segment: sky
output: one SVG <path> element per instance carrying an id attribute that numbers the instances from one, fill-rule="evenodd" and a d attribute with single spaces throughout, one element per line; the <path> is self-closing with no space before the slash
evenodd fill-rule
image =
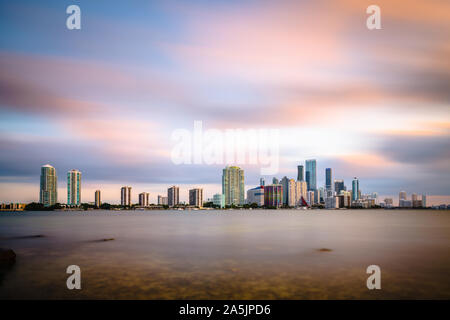
<path id="1" fill-rule="evenodd" d="M 296 167 L 307 159 L 317 159 L 318 186 L 324 185 L 325 168 L 332 167 L 334 179 L 344 179 L 349 189 L 353 177 L 359 177 L 362 193 L 377 192 L 381 195 L 397 195 L 399 191 L 440 196 L 439 201 L 450 202 L 450 1 L 414 0 L 271 1 L 263 0 L 229 1 L 89 1 L 69 0 L 45 1 L 5 0 L 0 2 L 0 202 L 38 201 L 40 166 L 49 163 L 56 168 L 58 176 L 58 198 L 63 204 L 66 199 L 66 172 L 78 168 L 82 173 L 82 202 L 93 201 L 95 189 L 101 189 L 103 202 L 119 203 L 121 185 L 132 185 L 134 202 L 139 192 L 148 191 L 153 202 L 172 185 L 180 185 L 180 199 L 186 201 L 189 187 L 203 187 L 205 199 L 221 190 L 221 174 L 225 164 L 174 164 L 170 155 L 174 147 L 172 133 L 179 129 L 193 131 L 194 121 L 202 121 L 204 128 L 217 130 L 238 129 L 248 130 L 275 129 L 279 131 L 279 171 L 275 176 L 296 178 Z M 368 30 L 366 7 L 376 3 L 381 9 L 381 30 Z M 74 3 L 81 8 L 81 30 L 68 30 L 66 8 Z M 244 165 L 246 187 L 257 186 L 261 177 L 258 165 Z"/>

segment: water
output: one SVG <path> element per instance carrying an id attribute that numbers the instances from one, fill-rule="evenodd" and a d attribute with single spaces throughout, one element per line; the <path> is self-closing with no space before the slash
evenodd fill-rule
<path id="1" fill-rule="evenodd" d="M 407 299 L 450 299 L 450 211 L 368 210 L 276 210 L 228 211 L 122 211 L 0 213 L 0 247 L 13 249 L 18 256 L 14 266 L 0 270 L 0 298 L 41 299 Z M 81 290 L 67 290 L 66 285 L 66 267 L 74 264 L 81 267 Z M 366 267 L 374 264 L 381 267 L 381 290 L 368 290 L 366 286 Z M 96 241 L 105 238 L 115 238 L 108 242 Z M 26 237 L 41 234 L 44 237 Z M 332 251 L 319 251 L 323 247 Z"/>

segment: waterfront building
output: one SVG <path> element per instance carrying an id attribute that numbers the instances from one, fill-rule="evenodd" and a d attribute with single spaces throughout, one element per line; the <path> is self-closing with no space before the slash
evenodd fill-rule
<path id="1" fill-rule="evenodd" d="M 144 207 L 148 207 L 149 205 L 149 193 L 147 192 L 143 192 L 139 194 L 139 206 Z"/>
<path id="2" fill-rule="evenodd" d="M 279 180 L 275 177 L 273 177 L 272 182 L 273 185 L 279 184 Z"/>
<path id="3" fill-rule="evenodd" d="M 241 205 L 245 204 L 245 195 L 244 174 L 244 170 L 236 166 L 228 166 L 223 169 L 222 182 L 222 193 L 225 197 L 225 205 Z"/>
<path id="4" fill-rule="evenodd" d="M 260 178 L 260 186 L 264 186 L 265 184 L 265 179 L 264 178 Z"/>
<path id="5" fill-rule="evenodd" d="M 95 193 L 95 205 L 98 209 L 101 205 L 101 192 L 100 190 L 96 190 Z"/>
<path id="6" fill-rule="evenodd" d="M 81 172 L 75 169 L 71 169 L 67 174 L 67 205 L 72 206 L 79 206 L 81 203 Z"/>
<path id="7" fill-rule="evenodd" d="M 223 194 L 214 194 L 213 197 L 213 203 L 215 206 L 219 206 L 220 208 L 224 208 L 225 206 L 225 198 Z"/>
<path id="8" fill-rule="evenodd" d="M 304 166 L 302 165 L 298 165 L 297 168 L 298 173 L 297 174 L 297 181 L 303 181 L 305 180 L 304 173 Z"/>
<path id="9" fill-rule="evenodd" d="M 264 191 L 264 205 L 267 207 L 281 207 L 283 202 L 282 203 L 283 197 L 283 188 L 281 184 L 276 184 L 278 185 L 273 185 L 265 186 Z"/>
<path id="10" fill-rule="evenodd" d="M 352 201 L 357 201 L 360 197 L 360 193 L 361 195 L 359 188 L 359 180 L 355 177 L 352 181 Z"/>
<path id="11" fill-rule="evenodd" d="M 55 168 L 49 164 L 47 164 L 41 167 L 40 184 L 40 196 L 39 194 L 40 203 L 47 207 L 57 204 L 57 177 Z"/>
<path id="12" fill-rule="evenodd" d="M 333 187 L 332 182 L 332 169 L 330 168 L 326 168 L 325 171 L 325 187 L 326 191 L 332 191 Z"/>
<path id="13" fill-rule="evenodd" d="M 316 198 L 317 203 L 324 203 L 325 195 L 325 191 L 323 187 L 320 187 L 318 190 L 317 194 L 318 194 L 317 200 Z"/>
<path id="14" fill-rule="evenodd" d="M 163 197 L 165 196 L 158 195 L 157 200 L 157 204 L 160 205 L 168 205 L 168 197 Z"/>
<path id="15" fill-rule="evenodd" d="M 298 181 L 296 181 L 295 194 L 295 199 L 296 206 L 303 206 L 306 201 L 307 203 L 307 185 L 306 181 L 302 180 Z"/>
<path id="16" fill-rule="evenodd" d="M 255 203 L 259 206 L 263 206 L 264 204 L 264 186 L 259 186 L 252 189 L 249 189 L 247 192 L 247 204 L 251 204 Z"/>
<path id="17" fill-rule="evenodd" d="M 385 205 L 388 206 L 393 206 L 393 199 L 391 198 L 385 198 L 384 201 Z"/>
<path id="18" fill-rule="evenodd" d="M 297 205 L 296 196 L 296 181 L 293 179 L 289 179 L 288 182 L 287 189 L 288 187 L 287 200 L 287 205 L 290 207 L 294 207 Z"/>
<path id="19" fill-rule="evenodd" d="M 335 209 L 340 207 L 340 199 L 341 198 L 332 196 L 325 199 L 325 208 L 328 209 Z"/>
<path id="20" fill-rule="evenodd" d="M 189 191 L 189 205 L 194 206 L 196 206 L 200 208 L 203 207 L 203 189 L 201 188 L 195 188 L 190 190 Z"/>
<path id="21" fill-rule="evenodd" d="M 400 191 L 399 196 L 399 207 L 403 206 L 400 204 L 402 204 L 402 200 L 407 200 L 407 195 L 405 191 Z"/>
<path id="22" fill-rule="evenodd" d="M 305 164 L 306 168 L 305 177 L 306 175 L 306 180 L 308 188 L 308 191 L 314 191 L 317 189 L 317 185 L 316 180 L 317 182 L 316 167 L 316 162 L 315 158 L 310 160 L 306 160 Z"/>
<path id="23" fill-rule="evenodd" d="M 338 195 L 342 192 L 340 191 L 345 191 L 346 189 L 344 184 L 344 180 L 334 180 L 334 189 L 337 195 Z"/>
<path id="24" fill-rule="evenodd" d="M 313 205 L 316 203 L 315 200 L 315 192 L 313 191 L 308 191 L 307 196 L 307 201 L 311 207 Z"/>
<path id="25" fill-rule="evenodd" d="M 133 189 L 129 186 L 125 186 L 121 188 L 121 205 L 124 206 L 131 206 L 131 189 Z"/>
<path id="26" fill-rule="evenodd" d="M 177 206 L 179 203 L 179 187 L 177 186 L 173 186 L 169 188 L 168 189 L 168 206 L 170 207 Z"/>
<path id="27" fill-rule="evenodd" d="M 426 208 L 427 206 L 426 199 L 426 195 L 424 194 L 422 194 L 422 207 Z"/>
<path id="28" fill-rule="evenodd" d="M 280 183 L 283 187 L 283 194 L 282 201 L 283 205 L 288 205 L 288 201 L 289 185 L 289 179 L 285 176 L 281 179 Z"/>
<path id="29" fill-rule="evenodd" d="M 400 201 L 399 199 L 399 207 L 407 208 L 411 208 L 413 205 L 411 200 L 405 200 L 401 199 Z"/>

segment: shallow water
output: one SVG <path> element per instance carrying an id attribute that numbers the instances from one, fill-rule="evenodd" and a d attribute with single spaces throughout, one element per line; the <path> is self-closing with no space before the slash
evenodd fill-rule
<path id="1" fill-rule="evenodd" d="M 406 299 L 450 299 L 450 211 L 386 210 L 244 210 L 227 211 L 122 211 L 52 212 L 0 213 L 0 247 L 13 249 L 18 256 L 14 266 L 0 270 L 0 298 L 43 299 Z M 381 290 L 368 290 L 366 286 L 366 267 L 374 264 L 381 267 Z M 68 290 L 66 286 L 66 267 L 77 264 L 81 269 L 81 290 Z M 95 241 L 113 237 L 113 241 Z M 27 237 L 41 234 L 44 237 Z"/>

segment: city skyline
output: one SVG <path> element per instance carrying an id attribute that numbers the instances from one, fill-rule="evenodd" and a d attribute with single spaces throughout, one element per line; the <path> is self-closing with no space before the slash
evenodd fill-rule
<path id="1" fill-rule="evenodd" d="M 317 187 L 324 185 L 324 168 L 333 168 L 333 178 L 345 180 L 347 187 L 354 176 L 359 178 L 365 192 L 397 197 L 399 190 L 445 196 L 450 203 L 450 139 L 449 96 L 450 70 L 448 66 L 450 10 L 448 3 L 438 1 L 414 2 L 412 6 L 381 0 L 383 29 L 369 31 L 365 24 L 367 4 L 346 0 L 338 4 L 320 1 L 309 3 L 297 1 L 200 2 L 187 4 L 182 1 L 153 2 L 137 1 L 134 7 L 121 2 L 113 6 L 107 1 L 77 1 L 83 13 L 82 30 L 66 30 L 65 4 L 43 0 L 38 3 L 31 1 L 1 3 L 0 24 L 6 35 L 0 46 L 0 149 L 0 202 L 26 202 L 37 201 L 39 175 L 35 169 L 49 162 L 60 172 L 57 191 L 60 201 L 67 192 L 63 174 L 75 167 L 83 172 L 83 199 L 93 202 L 95 190 L 101 189 L 103 202 L 115 200 L 119 189 L 126 184 L 141 192 L 149 192 L 152 199 L 175 183 L 185 190 L 201 186 L 208 198 L 221 189 L 217 177 L 225 165 L 187 164 L 177 165 L 171 162 L 171 134 L 178 129 L 192 130 L 194 121 L 201 120 L 206 129 L 279 129 L 279 173 L 275 177 L 297 177 L 298 159 L 317 159 Z M 245 190 L 258 186 L 260 166 L 237 164 L 246 171 Z M 188 191 L 180 192 L 180 200 L 188 201 Z M 133 201 L 137 201 L 138 192 L 133 192 Z"/>

